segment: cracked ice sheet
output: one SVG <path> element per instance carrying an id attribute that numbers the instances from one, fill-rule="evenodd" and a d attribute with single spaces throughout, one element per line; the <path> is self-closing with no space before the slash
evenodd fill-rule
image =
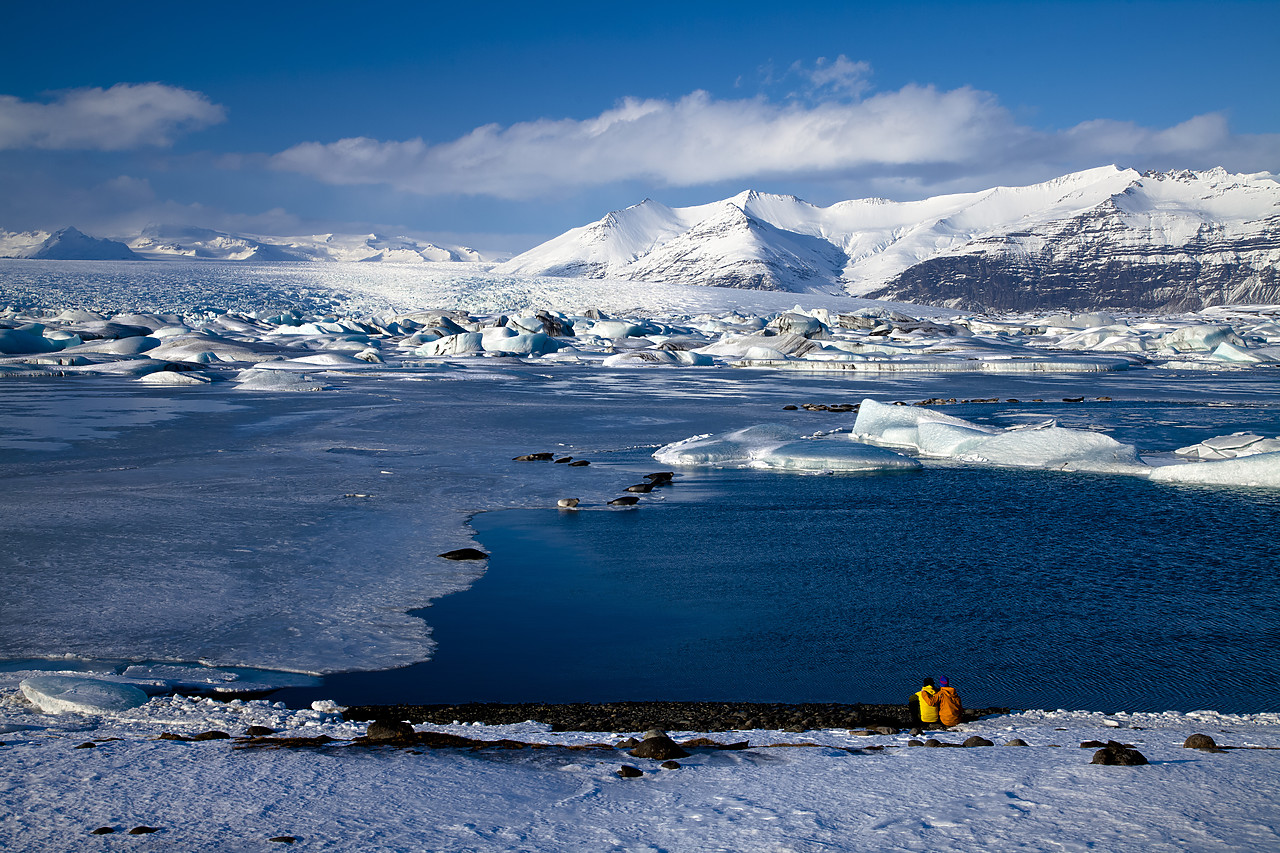
<path id="1" fill-rule="evenodd" d="M 1272 794 L 1276 752 L 1264 748 L 1208 753 L 1181 748 L 1190 733 L 1208 733 L 1222 746 L 1280 748 L 1280 714 L 1230 715 L 1209 712 L 1107 715 L 1083 712 L 1034 712 L 986 718 L 940 735 L 951 744 L 981 734 L 998 746 L 967 749 L 908 748 L 909 734 L 861 736 L 847 730 L 712 732 L 722 742 L 750 740 L 750 750 L 694 753 L 672 771 L 615 750 L 400 750 L 396 749 L 234 750 L 229 741 L 185 742 L 156 739 L 164 730 L 188 736 L 212 729 L 238 736 L 250 725 L 269 726 L 283 736 L 350 739 L 363 733 L 364 723 L 346 721 L 332 709 L 292 711 L 264 701 L 226 703 L 167 696 L 115 715 L 50 717 L 32 712 L 11 690 L 0 690 L 0 833 L 15 850 L 97 849 L 91 830 L 110 825 L 120 834 L 139 824 L 161 829 L 146 844 L 193 851 L 261 850 L 268 837 L 291 835 L 306 849 L 395 851 L 438 850 L 584 851 L 638 849 L 693 850 L 1110 850 L 1114 851 L 1265 850 L 1280 844 L 1280 808 Z M 557 745 L 614 744 L 621 736 L 610 733 L 551 733 L 545 725 L 531 722 L 512 725 L 417 726 L 483 740 L 509 739 Z M 1152 762 L 1146 767 L 1095 767 L 1081 741 L 1110 739 L 1131 743 Z M 623 762 L 642 768 L 644 777 L 622 780 L 614 773 Z M 811 747 L 769 747 L 779 743 L 809 743 Z M 1029 747 L 1002 746 L 1016 736 Z M 880 752 L 849 752 L 870 746 L 885 747 Z M 678 741 L 699 733 L 671 732 Z"/>

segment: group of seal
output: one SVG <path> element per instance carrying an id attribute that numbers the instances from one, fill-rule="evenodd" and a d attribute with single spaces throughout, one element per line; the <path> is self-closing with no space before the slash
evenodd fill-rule
<path id="1" fill-rule="evenodd" d="M 627 494 L 606 502 L 610 506 L 634 506 L 640 501 L 636 494 L 645 494 L 659 487 L 670 485 L 675 475 L 673 471 L 663 471 L 645 475 L 646 482 L 625 487 Z M 584 467 L 590 465 L 589 460 L 578 460 L 570 456 L 557 457 L 551 452 L 536 452 L 517 456 L 512 460 L 522 462 L 545 461 L 561 464 L 566 464 L 570 467 Z M 580 498 L 560 498 L 556 505 L 561 509 L 576 509 L 580 504 Z"/>
<path id="2" fill-rule="evenodd" d="M 608 502 L 610 506 L 635 506 L 640 499 L 635 494 L 645 494 L 650 492 L 655 488 L 670 485 L 675 475 L 672 471 L 664 471 L 647 474 L 644 478 L 647 482 L 629 486 L 624 490 L 632 494 L 625 495 Z"/>

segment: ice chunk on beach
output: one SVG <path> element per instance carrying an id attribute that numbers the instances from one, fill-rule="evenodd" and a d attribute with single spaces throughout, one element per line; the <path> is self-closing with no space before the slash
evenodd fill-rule
<path id="1" fill-rule="evenodd" d="M 1280 487 L 1280 452 L 1270 452 L 1235 458 L 1184 464 L 1177 464 L 1154 468 L 1148 478 L 1155 482 L 1257 487 Z"/>
<path id="2" fill-rule="evenodd" d="M 148 698 L 144 692 L 135 686 L 93 678 L 70 676 L 38 676 L 23 680 L 19 686 L 25 697 L 43 712 L 52 714 L 73 713 L 95 714 L 116 712 L 130 709 L 146 703 Z"/>
<path id="3" fill-rule="evenodd" d="M 909 470 L 921 467 L 918 462 L 893 451 L 848 441 L 844 436 L 802 437 L 795 428 L 777 424 L 761 424 L 723 434 L 697 436 L 665 446 L 653 454 L 655 459 L 667 465 L 698 465 L 718 467 L 755 467 L 802 471 L 846 471 Z"/>

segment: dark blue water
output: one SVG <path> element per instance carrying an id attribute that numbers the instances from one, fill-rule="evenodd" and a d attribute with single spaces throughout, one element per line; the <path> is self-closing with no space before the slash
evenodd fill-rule
<path id="1" fill-rule="evenodd" d="M 422 612 L 440 645 L 433 661 L 394 672 L 333 676 L 317 694 L 349 702 L 694 700 L 904 702 L 923 676 L 948 675 L 968 705 L 1138 711 L 1214 709 L 1231 712 L 1280 711 L 1280 532 L 1280 492 L 1168 487 L 1124 477 L 944 468 L 890 476 L 804 476 L 752 471 L 710 471 L 683 475 L 666 495 L 632 510 L 564 511 L 527 510 L 484 513 L 472 522 L 491 557 L 489 571 L 468 591 L 446 597 Z"/>

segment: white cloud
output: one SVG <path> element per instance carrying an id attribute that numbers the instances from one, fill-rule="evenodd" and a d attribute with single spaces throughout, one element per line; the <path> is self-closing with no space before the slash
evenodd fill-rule
<path id="1" fill-rule="evenodd" d="M 545 119 L 508 126 L 485 125 L 454 141 L 431 144 L 422 139 L 383 141 L 361 137 L 331 143 L 305 142 L 273 156 L 271 165 L 334 184 L 382 184 L 423 195 L 466 194 L 519 199 L 626 181 L 678 187 L 763 179 L 834 180 L 874 176 L 928 187 L 972 176 L 996 177 L 1037 172 L 1047 177 L 1080 168 L 1114 162 L 1141 167 L 1164 164 L 1197 168 L 1215 165 L 1250 171 L 1272 168 L 1280 153 L 1280 137 L 1233 137 L 1221 115 L 1201 116 L 1167 129 L 1151 129 L 1124 122 L 1092 121 L 1064 131 L 1045 131 L 1018 124 L 993 94 L 969 88 L 945 91 L 914 85 L 856 100 L 847 98 L 814 104 L 773 102 L 764 98 L 721 100 L 699 91 L 674 101 L 627 99 L 608 111 L 586 120 Z M 813 82 L 853 93 L 865 76 L 865 66 L 841 57 L 808 73 Z"/>
<path id="2" fill-rule="evenodd" d="M 225 110 L 200 93 L 158 83 L 130 84 L 121 83 L 108 88 L 83 88 L 61 92 L 49 103 L 24 101 L 16 97 L 0 95 L 0 149 L 122 150 L 145 146 L 169 146 L 177 134 L 218 123 L 225 119 Z"/>
<path id="3" fill-rule="evenodd" d="M 859 97 L 870 89 L 871 65 L 865 61 L 853 62 L 841 53 L 833 62 L 820 56 L 812 69 L 807 68 L 800 62 L 793 63 L 789 72 L 800 76 L 808 81 L 815 92 L 825 91 L 840 96 Z"/>

